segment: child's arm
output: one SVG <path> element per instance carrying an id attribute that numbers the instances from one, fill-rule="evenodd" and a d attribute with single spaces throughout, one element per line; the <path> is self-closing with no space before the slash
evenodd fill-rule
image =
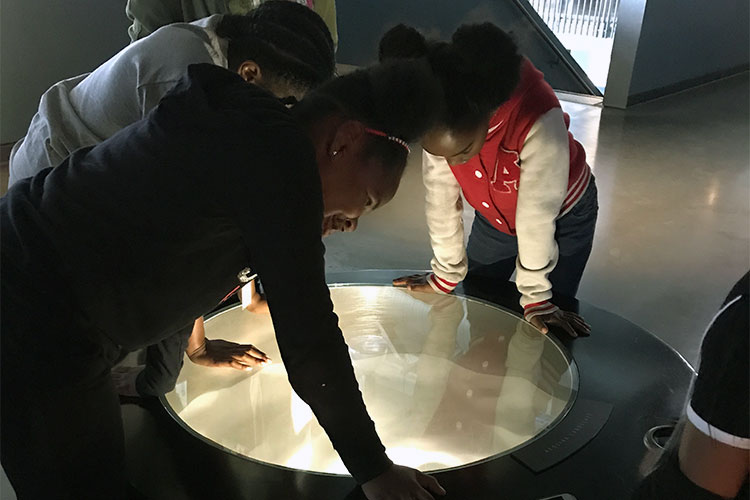
<path id="1" fill-rule="evenodd" d="M 544 115 L 532 126 L 526 138 L 520 157 L 521 172 L 518 187 L 518 195 L 516 215 L 516 229 L 518 241 L 517 286 L 522 295 L 521 305 L 526 307 L 530 304 L 546 303 L 552 298 L 551 283 L 548 277 L 557 264 L 558 256 L 558 247 L 555 239 L 556 223 L 567 190 L 569 171 L 569 150 L 568 137 L 560 108 L 555 108 Z M 536 314 L 527 310 L 525 318 L 529 319 Z"/>
<path id="2" fill-rule="evenodd" d="M 748 476 L 750 464 L 748 449 L 739 448 L 715 440 L 698 430 L 691 422 L 687 422 L 681 438 L 679 449 L 679 462 L 681 471 L 692 482 L 705 490 L 725 498 L 735 498 Z"/>
<path id="3" fill-rule="evenodd" d="M 588 334 L 588 327 L 581 318 L 573 313 L 563 312 L 549 301 L 552 297 L 552 285 L 548 277 L 558 263 L 558 246 L 555 238 L 556 222 L 567 193 L 570 164 L 570 145 L 562 110 L 554 108 L 541 117 L 532 127 L 527 135 L 520 156 L 521 172 L 519 182 L 516 215 L 516 229 L 518 245 L 518 256 L 516 266 L 516 285 L 522 296 L 520 301 L 524 309 L 525 318 L 544 333 L 548 331 L 547 323 L 560 326 L 573 336 L 577 336 L 576 330 Z"/>
<path id="4" fill-rule="evenodd" d="M 748 395 L 750 387 L 748 377 L 750 361 L 748 333 L 750 313 L 750 302 L 748 298 L 748 282 L 746 274 L 735 286 L 722 307 L 708 327 L 701 344 L 700 366 L 686 410 L 687 421 L 679 445 L 679 466 L 684 475 L 701 488 L 726 498 L 735 498 L 750 473 L 750 428 Z"/>
<path id="5" fill-rule="evenodd" d="M 466 275 L 468 266 L 464 242 L 463 209 L 460 187 L 445 159 L 423 151 L 423 180 L 426 191 L 425 201 L 427 221 L 433 253 L 431 264 L 433 273 L 404 277 L 394 280 L 395 286 L 407 286 L 413 290 L 440 293 L 450 293 Z"/>

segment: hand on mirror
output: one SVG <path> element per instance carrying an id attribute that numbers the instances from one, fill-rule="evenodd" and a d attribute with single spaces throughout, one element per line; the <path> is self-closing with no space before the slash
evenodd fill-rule
<path id="1" fill-rule="evenodd" d="M 419 273 L 421 274 L 416 274 L 397 278 L 392 281 L 393 286 L 400 287 L 404 287 L 412 291 L 416 291 L 428 293 L 437 293 L 427 281 L 429 277 L 430 273 Z"/>
<path id="2" fill-rule="evenodd" d="M 544 334 L 548 334 L 550 326 L 559 327 L 572 337 L 575 338 L 580 335 L 587 336 L 591 334 L 591 328 L 580 315 L 569 311 L 558 310 L 548 314 L 543 314 L 535 316 L 528 321 Z"/>
<path id="3" fill-rule="evenodd" d="M 249 371 L 255 367 L 267 365 L 272 362 L 268 356 L 257 348 L 250 344 L 239 344 L 219 339 L 215 340 L 205 339 L 204 343 L 192 351 L 188 352 L 188 356 L 191 361 L 199 365 L 210 367 L 224 367 L 233 368 L 238 370 Z"/>
<path id="4" fill-rule="evenodd" d="M 363 484 L 362 489 L 368 500 L 434 500 L 433 494 L 442 495 L 446 493 L 436 479 L 412 468 L 397 465 L 393 465 L 379 476 Z"/>

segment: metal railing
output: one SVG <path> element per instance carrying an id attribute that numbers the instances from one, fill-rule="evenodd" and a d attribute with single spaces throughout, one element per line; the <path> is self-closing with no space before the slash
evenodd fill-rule
<path id="1" fill-rule="evenodd" d="M 620 0 L 527 0 L 554 33 L 559 34 L 567 34 L 588 36 L 598 38 L 613 38 L 617 22 L 617 11 Z"/>

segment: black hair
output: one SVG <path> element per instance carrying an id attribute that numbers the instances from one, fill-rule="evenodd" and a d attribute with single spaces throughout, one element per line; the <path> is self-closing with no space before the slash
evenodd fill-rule
<path id="1" fill-rule="evenodd" d="M 415 141 L 434 124 L 442 97 L 441 87 L 435 80 L 426 63 L 417 61 L 394 61 L 353 72 L 330 81 L 309 94 L 293 108 L 293 113 L 304 123 L 309 125 L 328 116 L 339 114 L 348 119 L 357 120 L 367 127 L 408 142 Z M 385 137 L 371 135 L 365 155 L 379 159 L 384 167 L 400 175 L 406 163 L 408 152 L 402 145 Z"/>
<path id="2" fill-rule="evenodd" d="M 442 125 L 454 131 L 474 127 L 508 99 L 518 84 L 522 59 L 517 46 L 509 35 L 491 23 L 463 25 L 457 29 L 449 42 L 428 40 L 414 28 L 401 24 L 388 31 L 382 38 L 379 45 L 379 61 L 408 58 L 425 58 L 443 87 L 445 98 L 440 120 Z"/>
<path id="3" fill-rule="evenodd" d="M 329 30 L 320 16 L 306 6 L 291 1 L 273 0 L 264 3 L 247 15 L 225 15 L 218 24 L 216 31 L 217 35 L 228 40 L 228 61 L 230 69 L 237 70 L 244 61 L 251 60 L 256 61 L 263 71 L 296 87 L 305 90 L 316 87 L 333 76 L 335 72 L 335 59 L 333 42 Z"/>

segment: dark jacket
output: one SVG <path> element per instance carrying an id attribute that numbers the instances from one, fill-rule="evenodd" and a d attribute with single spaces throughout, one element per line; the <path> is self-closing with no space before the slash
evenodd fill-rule
<path id="1" fill-rule="evenodd" d="M 211 309 L 238 284 L 238 272 L 249 266 L 263 281 L 282 357 L 293 388 L 311 407 L 355 479 L 364 483 L 391 465 L 364 406 L 324 278 L 324 248 L 321 241 L 322 205 L 321 185 L 312 145 L 298 122 L 276 98 L 226 70 L 210 65 L 190 65 L 187 75 L 147 118 L 126 128 L 96 147 L 78 150 L 60 165 L 16 184 L 1 201 L 3 264 L 33 275 L 45 269 L 61 276 L 91 328 L 128 349 L 154 344 L 191 325 L 194 320 Z"/>

